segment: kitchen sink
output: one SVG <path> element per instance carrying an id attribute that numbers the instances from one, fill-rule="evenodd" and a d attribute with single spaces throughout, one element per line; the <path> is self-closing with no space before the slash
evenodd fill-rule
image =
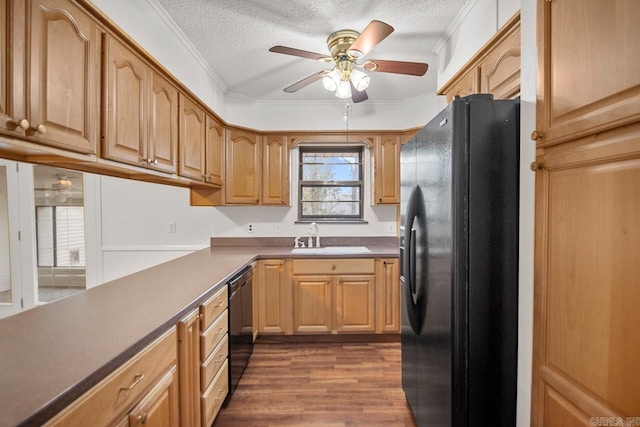
<path id="1" fill-rule="evenodd" d="M 326 247 L 322 247 L 318 248 L 314 247 L 308 248 L 295 248 L 291 250 L 292 255 L 293 254 L 320 255 L 328 254 L 329 255 L 356 254 L 363 254 L 372 252 L 366 247 L 362 246 L 330 246 Z"/>

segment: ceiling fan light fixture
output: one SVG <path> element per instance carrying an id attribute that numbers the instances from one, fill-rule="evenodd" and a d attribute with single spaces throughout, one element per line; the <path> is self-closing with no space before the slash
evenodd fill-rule
<path id="1" fill-rule="evenodd" d="M 351 72 L 350 79 L 357 91 L 362 92 L 360 91 L 366 90 L 369 85 L 371 80 L 370 76 L 363 72 L 354 68 Z"/>
<path id="2" fill-rule="evenodd" d="M 363 52 L 359 51 L 361 50 L 353 49 L 348 49 L 347 52 L 348 55 L 355 59 L 359 59 L 360 58 L 363 56 Z"/>
<path id="3" fill-rule="evenodd" d="M 340 71 L 335 67 L 333 70 L 323 77 L 322 82 L 324 87 L 328 90 L 333 92 L 337 89 L 341 79 L 341 75 Z"/>
<path id="4" fill-rule="evenodd" d="M 342 99 L 350 98 L 352 95 L 350 82 L 347 80 L 341 80 L 335 92 L 335 96 Z"/>

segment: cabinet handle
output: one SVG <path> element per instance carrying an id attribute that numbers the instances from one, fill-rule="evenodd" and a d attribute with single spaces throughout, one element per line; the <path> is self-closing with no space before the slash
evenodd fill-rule
<path id="1" fill-rule="evenodd" d="M 382 202 L 382 198 L 379 198 L 379 202 L 381 203 Z"/>
<path id="2" fill-rule="evenodd" d="M 530 165 L 530 169 L 535 172 L 536 171 L 542 169 L 542 165 L 540 163 L 536 162 L 532 162 Z"/>
<path id="3" fill-rule="evenodd" d="M 543 133 L 536 130 L 534 130 L 531 134 L 530 138 L 531 138 L 532 141 L 536 141 L 543 138 Z"/>
<path id="4" fill-rule="evenodd" d="M 221 307 L 224 303 L 224 301 L 222 300 L 214 307 L 218 308 L 216 307 Z"/>
<path id="5" fill-rule="evenodd" d="M 28 130 L 30 126 L 30 124 L 28 120 L 24 118 L 23 119 L 15 120 L 9 120 L 8 123 L 9 125 L 21 128 L 24 130 Z"/>
<path id="6" fill-rule="evenodd" d="M 151 165 L 157 165 L 158 163 L 157 159 L 153 160 L 155 159 L 148 158 L 147 161 L 148 164 Z"/>
<path id="7" fill-rule="evenodd" d="M 336 266 L 334 263 L 332 266 L 332 271 L 335 271 L 336 267 Z"/>
<path id="8" fill-rule="evenodd" d="M 127 387 L 122 387 L 121 386 L 120 391 L 128 391 L 132 389 L 141 382 L 144 378 L 144 374 L 136 374 L 132 383 Z"/>
<path id="9" fill-rule="evenodd" d="M 141 424 L 146 424 L 148 418 L 148 414 L 146 412 L 145 414 L 139 415 L 137 418 L 137 422 Z"/>
<path id="10" fill-rule="evenodd" d="M 36 132 L 42 135 L 45 134 L 46 134 L 47 130 L 45 126 L 43 124 L 39 124 L 33 128 L 35 132 Z"/>

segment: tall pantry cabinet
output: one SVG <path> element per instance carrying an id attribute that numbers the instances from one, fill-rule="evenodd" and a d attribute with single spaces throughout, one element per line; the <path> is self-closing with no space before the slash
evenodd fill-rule
<path id="1" fill-rule="evenodd" d="M 530 165 L 536 176 L 534 304 L 534 341 L 531 425 L 535 427 L 610 425 L 627 425 L 627 418 L 640 416 L 640 371 L 636 368 L 640 355 L 640 335 L 637 331 L 637 313 L 640 302 L 640 89 L 640 25 L 640 3 L 636 0 L 538 0 L 538 88 L 536 129 L 531 136 L 537 147 L 536 161 Z"/>

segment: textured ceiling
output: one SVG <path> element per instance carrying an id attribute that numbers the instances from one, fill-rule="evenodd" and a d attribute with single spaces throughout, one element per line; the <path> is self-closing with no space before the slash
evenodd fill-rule
<path id="1" fill-rule="evenodd" d="M 372 80 L 368 90 L 369 102 L 399 102 L 434 92 L 436 88 L 436 57 L 431 51 L 462 7 L 466 0 L 193 0 L 148 0 L 161 6 L 202 56 L 229 93 L 256 101 L 295 101 L 339 101 L 317 81 L 293 94 L 283 92 L 283 88 L 328 66 L 317 61 L 269 52 L 270 46 L 281 45 L 328 55 L 326 39 L 331 32 L 342 29 L 351 29 L 361 32 L 371 20 L 376 19 L 388 23 L 396 30 L 372 50 L 364 59 L 385 59 L 428 63 L 430 67 L 426 75 L 421 77 L 372 72 Z"/>

